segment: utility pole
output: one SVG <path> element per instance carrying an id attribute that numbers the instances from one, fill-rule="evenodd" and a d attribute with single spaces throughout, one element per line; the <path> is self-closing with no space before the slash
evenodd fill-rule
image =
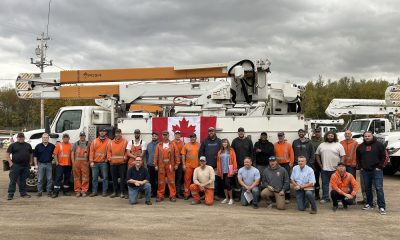
<path id="1" fill-rule="evenodd" d="M 52 61 L 51 59 L 48 63 L 46 60 L 47 41 L 51 39 L 47 36 L 45 38 L 45 34 L 46 33 L 42 32 L 40 37 L 36 39 L 41 42 L 40 43 L 35 50 L 35 53 L 38 58 L 35 62 L 33 58 L 31 58 L 31 64 L 33 64 L 40 68 L 42 74 L 44 71 L 44 67 L 48 66 L 52 66 Z M 44 128 L 44 99 L 41 99 L 40 106 L 40 117 L 41 121 L 40 122 L 41 128 Z"/>

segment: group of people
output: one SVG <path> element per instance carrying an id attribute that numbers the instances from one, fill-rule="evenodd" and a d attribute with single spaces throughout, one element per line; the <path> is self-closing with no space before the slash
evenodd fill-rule
<path id="1" fill-rule="evenodd" d="M 254 145 L 241 126 L 238 130 L 238 136 L 231 142 L 217 137 L 215 128 L 209 127 L 207 138 L 199 144 L 195 133 L 190 134 L 188 143 L 183 142 L 180 131 L 176 131 L 171 141 L 168 131 L 163 131 L 160 139 L 158 134 L 153 131 L 151 142 L 147 143 L 143 140 L 139 128 L 134 131 L 134 139 L 129 141 L 124 138 L 120 129 L 116 129 L 114 140 L 108 138 L 106 129 L 101 129 L 97 138 L 89 144 L 85 132 L 80 132 L 79 141 L 71 144 L 69 134 L 62 135 L 62 141 L 54 145 L 49 142 L 49 135 L 44 133 L 40 144 L 33 150 L 29 144 L 24 141 L 24 133 L 17 134 L 18 141 L 8 147 L 6 156 L 11 168 L 8 200 L 12 200 L 18 183 L 21 197 L 31 197 L 26 193 L 25 184 L 30 165 L 34 164 L 38 171 L 38 197 L 42 196 L 44 191 L 43 180 L 47 179 L 46 190 L 49 197 L 57 198 L 62 190 L 64 195 L 70 195 L 70 177 L 73 172 L 75 197 L 94 197 L 98 195 L 98 178 L 102 178 L 102 197 L 108 196 L 108 174 L 111 173 L 113 192 L 110 197 L 128 198 L 130 204 L 137 204 L 139 192 L 144 192 L 146 205 L 152 205 L 151 197 L 156 197 L 157 202 L 164 201 L 167 185 L 169 201 L 175 202 L 177 197 L 187 200 L 192 197 L 192 204 L 200 204 L 203 196 L 205 205 L 211 205 L 222 197 L 222 203 L 230 205 L 234 203 L 234 189 L 241 189 L 240 200 L 242 205 L 251 205 L 256 209 L 261 199 L 265 200 L 268 206 L 283 210 L 290 201 L 291 191 L 294 188 L 298 210 L 303 211 L 310 206 L 310 214 L 317 213 L 316 199 L 322 204 L 332 201 L 334 211 L 336 211 L 340 202 L 345 209 L 355 201 L 358 185 L 356 178 L 356 168 L 361 170 L 363 194 L 366 196 L 364 210 L 373 208 L 372 184 L 376 189 L 379 212 L 385 214 L 385 206 L 382 171 L 386 155 L 385 147 L 375 139 L 371 132 L 364 132 L 364 141 L 360 145 L 353 139 L 350 131 L 346 131 L 344 140 L 339 143 L 335 132 L 327 132 L 322 139 L 320 129 L 314 129 L 314 137 L 310 139 L 306 138 L 303 128 L 298 131 L 298 138 L 291 144 L 286 141 L 284 132 L 279 132 L 277 143 L 271 143 L 266 132 L 262 132 L 259 139 Z M 55 162 L 56 168 L 54 186 L 52 176 L 52 166 Z M 322 197 L 320 197 L 320 176 L 322 180 Z M 89 195 L 90 169 L 92 187 Z M 332 190 L 329 195 L 329 186 Z"/>

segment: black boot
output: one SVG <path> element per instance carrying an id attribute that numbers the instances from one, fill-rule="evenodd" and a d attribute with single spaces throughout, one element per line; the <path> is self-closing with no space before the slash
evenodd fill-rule
<path id="1" fill-rule="evenodd" d="M 320 193 L 319 189 L 316 189 L 315 192 L 315 200 L 320 200 L 321 198 L 320 199 L 320 195 L 319 191 Z"/>
<path id="2" fill-rule="evenodd" d="M 51 197 L 53 198 L 57 198 L 59 194 L 59 189 L 54 189 L 54 190 Z"/>

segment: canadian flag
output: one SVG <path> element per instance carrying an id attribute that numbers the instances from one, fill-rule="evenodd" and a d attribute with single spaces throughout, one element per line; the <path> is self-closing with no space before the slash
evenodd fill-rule
<path id="1" fill-rule="evenodd" d="M 193 117 L 166 117 L 152 118 L 152 128 L 153 132 L 157 132 L 161 137 L 163 131 L 168 130 L 170 134 L 170 136 L 174 136 L 175 131 L 179 130 L 180 131 L 184 141 L 188 143 L 190 134 L 195 133 L 199 142 L 203 141 L 208 135 L 208 127 L 216 127 L 216 117 L 210 116 L 212 117 L 195 116 Z"/>

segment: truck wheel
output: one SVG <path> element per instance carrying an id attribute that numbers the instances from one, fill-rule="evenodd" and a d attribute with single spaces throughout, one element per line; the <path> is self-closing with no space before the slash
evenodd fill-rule
<path id="1" fill-rule="evenodd" d="M 383 169 L 383 173 L 386 175 L 394 175 L 399 169 L 400 159 L 396 159 L 394 162 L 391 158 L 391 160 L 390 164 L 389 164 Z"/>
<path id="2" fill-rule="evenodd" d="M 30 172 L 28 178 L 26 180 L 26 190 L 30 192 L 37 191 L 38 179 L 38 172 L 36 170 L 32 169 L 30 169 Z"/>

